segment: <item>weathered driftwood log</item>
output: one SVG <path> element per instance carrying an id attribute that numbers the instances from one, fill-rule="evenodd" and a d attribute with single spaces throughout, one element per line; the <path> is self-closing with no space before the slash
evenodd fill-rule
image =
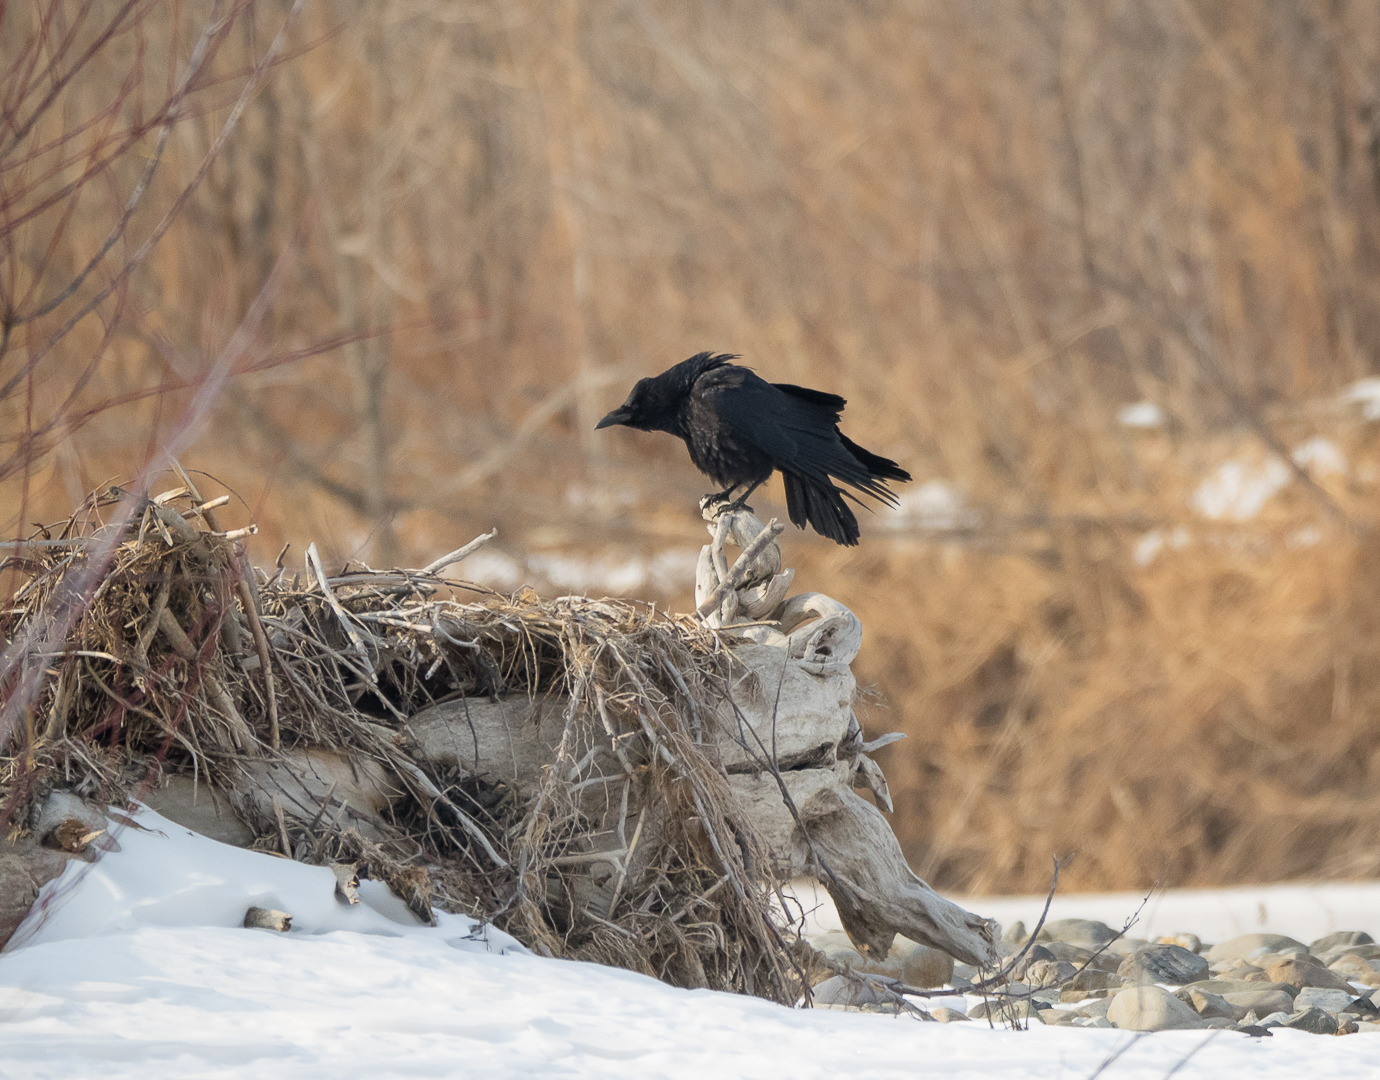
<path id="1" fill-rule="evenodd" d="M 797 814 L 787 806 L 774 775 L 730 776 L 729 782 L 737 798 L 772 849 L 780 879 L 808 875 L 817 878 L 830 893 L 847 933 L 866 955 L 885 958 L 897 933 L 940 949 L 966 963 L 981 966 L 992 963 L 995 928 L 992 923 L 939 896 L 911 870 L 890 827 L 877 808 L 848 789 L 846 762 L 833 769 L 796 770 L 780 774 Z"/>
<path id="2" fill-rule="evenodd" d="M 741 806 L 769 847 L 777 881 L 808 873 L 824 882 L 852 939 L 869 955 L 885 955 L 896 932 L 939 948 L 967 963 L 984 966 L 994 961 L 994 925 L 941 897 L 911 871 L 882 813 L 850 789 L 869 786 L 889 809 L 884 776 L 867 756 L 852 705 L 856 685 L 849 666 L 861 646 L 861 625 L 848 608 L 818 593 L 781 600 L 776 583 L 790 580 L 773 542 L 744 576 L 739 603 L 725 603 L 712 618 L 728 629 L 743 616 L 773 624 L 744 627 L 729 679 L 730 693 L 709 716 L 702 731 L 704 748 L 722 764 Z M 416 760 L 478 774 L 533 793 L 554 761 L 570 702 L 554 696 L 540 699 L 464 700 L 432 706 L 409 719 L 401 742 Z M 600 835 L 569 859 L 588 860 L 592 883 L 581 898 L 598 915 L 621 880 L 636 881 L 640 870 L 626 837 L 657 826 L 624 766 L 641 766 L 633 748 L 642 745 L 612 716 L 603 731 L 583 730 L 573 751 L 584 810 Z M 696 600 L 711 596 L 730 571 L 719 547 L 727 538 L 747 547 L 764 527 L 748 513 L 711 527 L 715 542 L 702 552 Z"/>

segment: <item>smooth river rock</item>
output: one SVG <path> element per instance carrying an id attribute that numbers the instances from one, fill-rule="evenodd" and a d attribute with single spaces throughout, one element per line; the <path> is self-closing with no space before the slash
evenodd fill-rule
<path id="1" fill-rule="evenodd" d="M 1106 1018 L 1118 1028 L 1139 1031 L 1154 1031 L 1203 1027 L 1203 1021 L 1192 1008 L 1161 987 L 1148 985 L 1128 988 L 1120 991 L 1112 1001 Z"/>

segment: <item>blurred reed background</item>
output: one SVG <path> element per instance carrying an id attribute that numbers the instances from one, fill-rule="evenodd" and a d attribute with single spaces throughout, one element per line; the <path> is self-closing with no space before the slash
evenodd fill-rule
<path id="1" fill-rule="evenodd" d="M 133 479 L 170 444 L 244 502 L 234 523 L 258 522 L 250 557 L 270 565 L 286 542 L 290 567 L 313 540 L 337 562 L 417 566 L 496 524 L 500 539 L 465 568 L 496 588 L 630 594 L 685 609 L 703 528 L 693 502 L 707 488 L 674 439 L 592 428 L 633 382 L 703 348 L 738 352 L 764 376 L 843 393 L 847 431 L 916 474 L 902 512 L 868 516 L 856 551 L 792 531 L 784 546 L 802 587 L 836 595 L 862 616 L 868 732 L 907 731 L 884 759 L 897 799 L 894 823 L 916 868 L 942 889 L 1043 890 L 1052 853 L 1077 856 L 1063 878 L 1070 890 L 1380 875 L 1380 424 L 1380 218 L 1380 5 L 1344 0 L 970 0 L 634 3 L 303 0 L 28 0 L 0 5 L 0 513 L 8 537 L 65 518 L 92 488 Z M 778 482 L 756 508 L 785 516 Z"/>

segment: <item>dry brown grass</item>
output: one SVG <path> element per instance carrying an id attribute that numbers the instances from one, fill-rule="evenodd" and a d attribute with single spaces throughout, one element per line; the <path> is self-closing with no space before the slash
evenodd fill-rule
<path id="1" fill-rule="evenodd" d="M 256 561 L 317 539 L 330 557 L 406 563 L 497 523 L 506 552 L 641 555 L 701 542 L 692 502 L 703 488 L 670 440 L 590 430 L 625 382 L 709 346 L 739 351 L 771 378 L 829 387 L 849 397 L 848 429 L 915 472 L 960 485 L 980 513 L 978 532 L 953 545 L 871 531 L 856 555 L 798 540 L 789 550 L 807 582 L 857 606 L 870 633 L 861 662 L 912 739 L 891 751 L 900 832 L 939 885 L 1002 890 L 1040 887 L 1048 853 L 1077 850 L 1070 888 L 1375 873 L 1365 781 L 1371 768 L 1373 543 L 1297 479 L 1248 530 L 1203 523 L 1186 508 L 1195 485 L 1225 457 L 1276 452 L 1318 432 L 1335 436 L 1353 458 L 1350 476 L 1328 488 L 1356 524 L 1374 517 L 1373 437 L 1317 404 L 1372 369 L 1380 349 L 1380 9 L 1362 4 L 1149 2 L 598 5 L 397 3 L 307 4 L 294 44 L 318 43 L 267 81 L 194 200 L 131 284 L 121 317 L 80 323 L 60 361 L 0 399 L 4 430 L 24 433 L 57 419 L 51 449 L 0 481 L 5 528 L 64 517 L 91 486 L 142 470 L 296 235 L 306 235 L 197 450 L 256 511 Z M 132 159 L 56 233 L 49 217 L 14 235 L 3 298 L 22 296 L 33 254 L 56 242 L 55 274 L 90 257 L 139 169 Z M 167 203 L 226 115 L 219 97 L 178 127 L 156 194 Z M 243 72 L 282 16 L 252 7 L 217 55 L 221 77 Z M 1163 434 L 1140 436 L 1114 422 L 1118 406 L 1153 398 L 1171 417 Z M 1143 532 L 1184 525 L 1195 540 L 1141 568 L 1130 555 Z M 71 93 L 100 105 L 130 67 L 126 47 Z M 148 81 L 163 78 L 170 5 L 149 3 Z M 9 7 L 0 58 L 9 60 L 30 11 Z M 276 361 L 339 333 L 347 348 L 280 366 Z M 0 382 L 30 346 L 17 335 L 0 361 Z M 183 59 L 203 7 L 183 5 Z M 1315 546 L 1288 545 L 1302 527 L 1321 530 Z M 100 406 L 132 392 L 152 395 L 114 410 Z M 91 355 L 103 359 L 68 400 Z"/>

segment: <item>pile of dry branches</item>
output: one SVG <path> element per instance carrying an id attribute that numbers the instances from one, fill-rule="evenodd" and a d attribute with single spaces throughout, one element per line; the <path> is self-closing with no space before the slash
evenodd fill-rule
<path id="1" fill-rule="evenodd" d="M 433 905 L 490 919 L 540 953 L 612 963 L 687 986 L 708 986 L 792 1002 L 801 990 L 788 948 L 770 915 L 763 846 L 736 808 L 721 769 L 701 747 L 702 722 L 727 693 L 723 645 L 691 617 L 668 616 L 644 605 L 569 597 L 544 602 L 528 590 L 508 597 L 438 577 L 487 536 L 419 571 L 349 569 L 330 577 L 312 547 L 303 572 L 251 570 L 234 533 L 222 530 L 209 503 L 184 473 L 182 485 L 149 499 L 116 491 L 92 500 L 62 528 L 13 545 L 3 564 L 22 580 L 0 620 L 4 700 L 0 721 L 0 828 L 23 832 L 33 807 L 56 785 L 114 802 L 135 797 L 169 770 L 230 791 L 250 772 L 310 746 L 383 770 L 393 797 L 369 831 L 342 823 L 328 791 L 313 818 L 247 811 L 259 847 L 319 863 L 348 861 L 386 881 L 425 918 Z M 552 763 L 534 792 L 411 757 L 406 724 L 418 710 L 437 702 L 502 695 L 561 701 L 565 726 Z M 597 915 L 576 896 L 594 824 L 581 791 L 598 782 L 584 748 L 596 732 L 611 738 L 626 778 L 611 857 L 617 871 L 611 902 Z M 657 806 L 660 828 L 625 836 L 630 788 L 643 806 Z M 640 871 L 635 882 L 626 867 L 638 842 Z"/>

